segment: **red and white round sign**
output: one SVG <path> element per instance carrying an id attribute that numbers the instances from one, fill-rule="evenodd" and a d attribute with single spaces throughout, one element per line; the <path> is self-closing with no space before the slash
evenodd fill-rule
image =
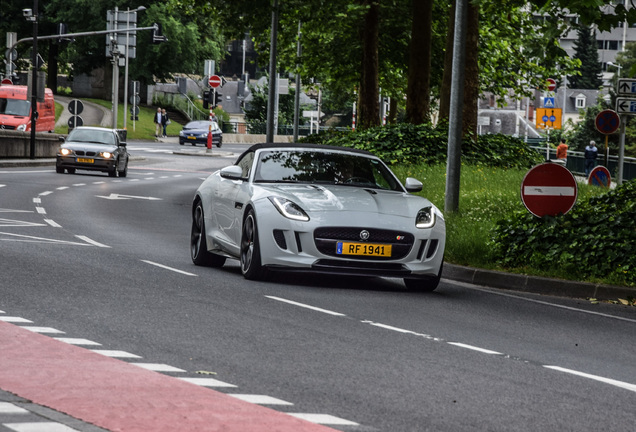
<path id="1" fill-rule="evenodd" d="M 569 212 L 576 202 L 578 190 L 576 180 L 570 171 L 566 168 L 558 163 L 547 162 L 531 168 L 523 179 L 521 186 L 521 197 L 523 203 L 530 213 L 538 217 L 542 217 L 547 215 L 555 216 Z"/>
<path id="2" fill-rule="evenodd" d="M 221 78 L 217 75 L 213 75 L 209 78 L 208 82 L 210 86 L 210 87 L 215 88 L 220 86 L 222 82 Z"/>
<path id="3" fill-rule="evenodd" d="M 556 82 L 553 78 L 549 78 L 547 79 L 548 89 L 550 91 L 554 91 L 556 88 Z"/>

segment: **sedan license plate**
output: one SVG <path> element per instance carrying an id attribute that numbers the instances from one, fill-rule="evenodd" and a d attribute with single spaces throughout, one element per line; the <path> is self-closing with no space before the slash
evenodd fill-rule
<path id="1" fill-rule="evenodd" d="M 77 162 L 82 163 L 94 163 L 94 159 L 90 158 L 77 158 Z"/>
<path id="2" fill-rule="evenodd" d="M 187 136 L 188 139 L 196 139 L 196 136 Z"/>
<path id="3" fill-rule="evenodd" d="M 336 249 L 336 253 L 340 255 L 372 256 L 377 257 L 391 257 L 392 245 L 367 243 L 345 242 L 337 242 Z"/>

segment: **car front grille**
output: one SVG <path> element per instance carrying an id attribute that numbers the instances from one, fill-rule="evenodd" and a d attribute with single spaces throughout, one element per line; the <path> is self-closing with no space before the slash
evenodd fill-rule
<path id="1" fill-rule="evenodd" d="M 314 230 L 314 241 L 317 248 L 320 252 L 326 255 L 342 258 L 351 258 L 376 261 L 381 260 L 387 260 L 400 259 L 406 256 L 414 245 L 414 238 L 413 234 L 393 230 L 375 229 L 360 227 L 325 227 Z M 390 244 L 392 247 L 392 257 L 351 256 L 347 255 L 344 256 L 336 253 L 336 244 L 341 241 L 380 244 Z M 370 234 L 365 240 L 361 240 L 361 232 L 366 231 Z"/>
<path id="2" fill-rule="evenodd" d="M 89 151 L 79 150 L 75 150 L 75 154 L 78 156 L 95 156 L 98 154 L 94 151 Z"/>

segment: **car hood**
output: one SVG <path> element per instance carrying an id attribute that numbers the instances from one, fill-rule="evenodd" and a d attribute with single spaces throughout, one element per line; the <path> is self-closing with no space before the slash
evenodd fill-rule
<path id="1" fill-rule="evenodd" d="M 75 142 L 69 141 L 71 142 L 66 142 L 61 145 L 61 147 L 67 148 L 72 150 L 76 150 L 91 151 L 98 153 L 103 152 L 109 152 L 113 153 L 118 147 L 114 145 L 96 144 L 81 142 Z"/>
<path id="2" fill-rule="evenodd" d="M 263 195 L 269 196 L 276 195 L 284 197 L 298 204 L 307 212 L 335 211 L 360 212 L 370 212 L 388 215 L 414 217 L 420 209 L 432 205 L 429 200 L 422 197 L 401 192 L 359 187 L 335 185 L 276 185 L 261 188 Z"/>

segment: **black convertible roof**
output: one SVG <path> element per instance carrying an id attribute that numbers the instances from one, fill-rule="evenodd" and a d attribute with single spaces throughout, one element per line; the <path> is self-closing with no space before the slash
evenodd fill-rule
<path id="1" fill-rule="evenodd" d="M 329 150 L 344 151 L 369 156 L 374 156 L 373 154 L 365 150 L 346 147 L 332 146 L 328 145 L 305 143 L 258 143 L 252 145 L 239 156 L 236 160 L 240 160 L 244 154 L 261 149 L 312 149 Z"/>

